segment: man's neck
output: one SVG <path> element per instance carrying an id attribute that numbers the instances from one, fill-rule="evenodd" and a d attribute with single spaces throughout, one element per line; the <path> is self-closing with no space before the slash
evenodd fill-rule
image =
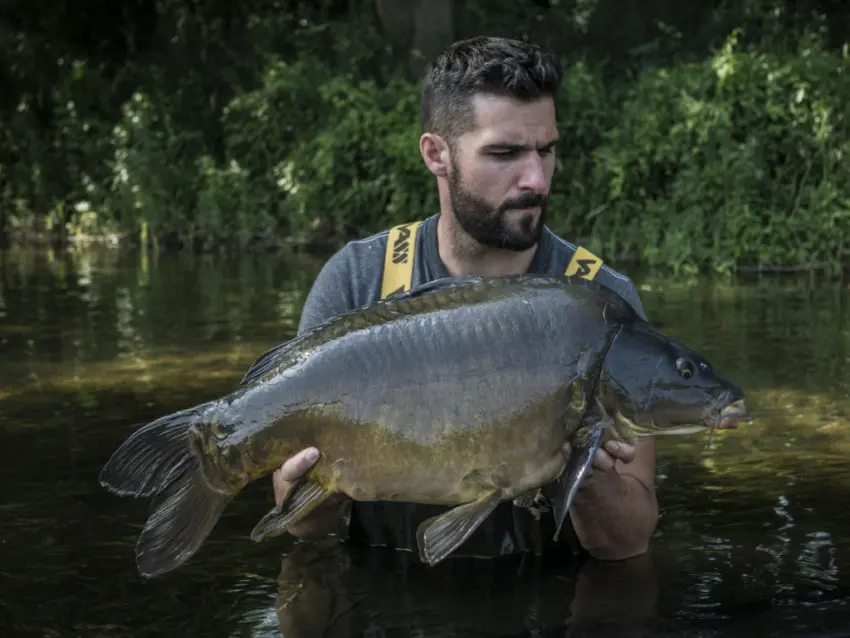
<path id="1" fill-rule="evenodd" d="M 437 240 L 439 256 L 451 276 L 477 275 L 482 276 L 500 276 L 527 272 L 534 258 L 537 249 L 536 245 L 525 251 L 520 252 L 484 246 L 465 233 L 450 214 L 439 214 L 437 226 Z"/>

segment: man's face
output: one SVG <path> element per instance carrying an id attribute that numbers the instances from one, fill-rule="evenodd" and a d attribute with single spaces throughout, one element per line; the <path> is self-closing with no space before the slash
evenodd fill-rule
<path id="1" fill-rule="evenodd" d="M 476 126 L 456 140 L 452 149 L 452 165 L 447 179 L 452 206 L 459 225 L 482 245 L 519 251 L 529 249 L 537 242 L 544 223 L 548 197 L 555 164 L 554 144 L 558 138 L 554 102 L 550 97 L 527 103 L 504 97 L 481 95 L 473 99 Z"/>

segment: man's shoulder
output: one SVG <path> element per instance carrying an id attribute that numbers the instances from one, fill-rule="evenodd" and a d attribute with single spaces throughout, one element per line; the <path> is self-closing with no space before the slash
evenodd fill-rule
<path id="1" fill-rule="evenodd" d="M 308 318 L 303 321 L 302 325 L 311 324 L 329 315 L 346 311 L 372 303 L 380 297 L 386 253 L 391 227 L 361 238 L 350 240 L 329 257 L 321 269 L 309 293 L 304 313 Z"/>
<path id="2" fill-rule="evenodd" d="M 633 306 L 641 316 L 646 317 L 645 312 L 637 289 L 630 277 L 603 262 L 595 278 L 601 283 L 615 291 Z M 557 264 L 563 271 L 577 251 L 579 247 L 572 242 L 549 230 L 553 255 L 553 263 Z"/>
<path id="3" fill-rule="evenodd" d="M 394 257 L 406 253 L 412 256 L 415 263 L 420 263 L 419 247 L 422 243 L 422 237 L 433 218 L 426 218 L 402 223 L 358 239 L 348 240 L 328 261 L 326 266 L 339 276 L 350 277 L 356 287 L 362 283 L 372 292 L 375 287 L 380 288 L 387 262 L 388 242 L 393 241 L 392 251 Z M 394 259 L 393 264 L 399 264 L 398 260 Z"/>
<path id="4" fill-rule="evenodd" d="M 355 289 L 361 281 L 374 279 L 383 267 L 385 252 L 390 230 L 387 229 L 362 238 L 349 240 L 327 259 L 322 269 L 326 275 L 337 279 L 348 280 Z"/>
<path id="5" fill-rule="evenodd" d="M 332 260 L 343 261 L 360 261 L 373 259 L 382 261 L 391 229 L 389 228 L 361 238 L 349 240 L 333 255 Z"/>
<path id="6" fill-rule="evenodd" d="M 555 233 L 549 230 L 552 240 L 552 248 L 559 263 L 564 261 L 564 267 L 567 265 L 580 246 Z M 616 270 L 603 262 L 598 274 L 604 273 L 607 279 L 609 277 L 626 283 L 631 284 L 631 279 L 626 275 Z"/>

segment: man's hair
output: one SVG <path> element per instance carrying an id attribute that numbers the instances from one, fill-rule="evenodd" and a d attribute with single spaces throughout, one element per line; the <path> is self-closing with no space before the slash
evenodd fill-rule
<path id="1" fill-rule="evenodd" d="M 448 47 L 433 63 L 424 75 L 420 98 L 422 132 L 432 132 L 440 135 L 450 143 L 474 126 L 473 97 L 478 94 L 505 96 L 525 101 L 535 100 L 547 96 L 554 97 L 560 86 L 563 76 L 562 67 L 556 58 L 542 50 L 539 46 L 512 39 L 480 36 L 456 42 Z"/>

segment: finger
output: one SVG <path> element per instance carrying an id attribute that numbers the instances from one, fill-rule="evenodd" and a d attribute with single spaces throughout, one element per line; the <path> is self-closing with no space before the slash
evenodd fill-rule
<path id="1" fill-rule="evenodd" d="M 275 477 L 275 481 L 280 480 L 287 482 L 293 482 L 305 474 L 315 463 L 319 456 L 318 449 L 311 447 L 303 450 L 286 460 L 277 472 L 280 478 Z"/>
<path id="2" fill-rule="evenodd" d="M 608 441 L 605 445 L 605 449 L 610 455 L 624 463 L 628 463 L 634 460 L 636 453 L 635 446 L 626 443 L 614 441 Z"/>
<path id="3" fill-rule="evenodd" d="M 272 481 L 273 485 L 274 500 L 276 505 L 280 504 L 286 490 L 290 483 L 284 479 L 280 467 L 273 473 L 273 477 Z"/>
<path id="4" fill-rule="evenodd" d="M 605 449 L 599 448 L 594 456 L 592 464 L 593 467 L 601 471 L 606 471 L 614 467 L 615 460 Z"/>
<path id="5" fill-rule="evenodd" d="M 607 470 L 614 466 L 615 459 L 610 456 L 603 448 L 599 448 L 594 456 L 592 463 L 587 469 L 584 476 L 584 481 L 592 477 L 594 468 L 600 470 Z M 571 447 L 569 443 L 567 443 L 562 446 L 562 452 L 567 459 L 569 459 L 571 452 Z"/>

